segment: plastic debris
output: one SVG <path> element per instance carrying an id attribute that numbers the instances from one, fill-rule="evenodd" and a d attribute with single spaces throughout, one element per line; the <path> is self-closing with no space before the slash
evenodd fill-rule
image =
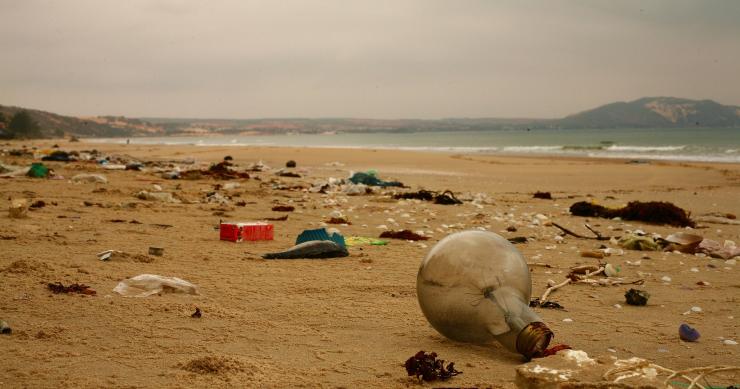
<path id="1" fill-rule="evenodd" d="M 0 320 L 0 334 L 11 334 L 12 330 L 11 328 L 6 321 L 2 320 Z"/>
<path id="2" fill-rule="evenodd" d="M 28 177 L 37 178 L 45 178 L 49 176 L 50 170 L 45 166 L 41 163 L 32 163 L 29 169 L 26 174 Z"/>
<path id="3" fill-rule="evenodd" d="M 126 297 L 145 297 L 161 293 L 178 293 L 195 295 L 199 294 L 197 286 L 185 280 L 175 277 L 166 277 L 158 275 L 148 274 L 142 274 L 122 281 L 112 290 Z"/>
<path id="4" fill-rule="evenodd" d="M 633 288 L 628 290 L 625 294 L 626 303 L 630 305 L 637 306 L 645 306 L 650 296 L 648 292 L 642 290 L 638 290 Z"/>
<path id="5" fill-rule="evenodd" d="M 319 229 L 305 230 L 300 234 L 298 236 L 295 243 L 296 245 L 307 242 L 312 241 L 332 241 L 342 247 L 346 247 L 346 243 L 344 237 L 335 229 L 331 229 L 321 228 Z"/>
<path id="6" fill-rule="evenodd" d="M 716 241 L 708 239 L 704 239 L 697 247 L 697 252 L 705 253 L 711 257 L 725 259 L 727 260 L 735 257 L 740 256 L 740 247 L 738 247 L 734 241 L 727 240 L 722 244 Z"/>
<path id="7" fill-rule="evenodd" d="M 388 241 L 373 238 L 365 237 L 351 236 L 344 239 L 347 246 L 371 245 L 380 246 L 388 245 Z"/>
<path id="8" fill-rule="evenodd" d="M 149 246 L 148 252 L 150 255 L 161 256 L 163 255 L 164 249 L 165 248 L 161 247 L 151 246 L 150 248 Z"/>
<path id="9" fill-rule="evenodd" d="M 691 342 L 695 342 L 699 339 L 700 335 L 698 331 L 687 324 L 681 324 L 678 331 L 680 339 L 684 341 Z"/>
<path id="10" fill-rule="evenodd" d="M 349 179 L 352 183 L 357 184 L 362 184 L 370 186 L 391 187 L 401 187 L 404 185 L 400 182 L 394 181 L 385 181 L 378 178 L 375 171 L 370 171 L 366 172 L 358 172 L 352 175 Z"/>
<path id="11" fill-rule="evenodd" d="M 26 218 L 28 215 L 28 211 L 29 207 L 27 201 L 22 199 L 15 199 L 17 200 L 12 200 L 10 205 L 8 209 L 8 214 L 10 218 L 15 218 L 17 219 L 22 218 Z"/>
<path id="12" fill-rule="evenodd" d="M 263 259 L 320 259 L 344 257 L 348 256 L 349 253 L 345 247 L 341 246 L 335 242 L 330 240 L 313 240 L 298 244 L 291 248 L 283 252 L 269 253 L 263 255 Z"/>
<path id="13" fill-rule="evenodd" d="M 222 222 L 219 226 L 219 230 L 220 240 L 232 241 L 233 242 L 249 241 L 272 240 L 274 239 L 274 228 L 273 224 L 261 222 Z"/>
<path id="14" fill-rule="evenodd" d="M 462 201 L 456 198 L 453 192 L 449 190 L 447 190 L 441 193 L 425 190 L 420 190 L 416 192 L 403 193 L 393 195 L 393 199 L 413 199 L 427 201 L 432 201 L 436 204 L 447 205 L 455 205 L 462 204 Z"/>
<path id="15" fill-rule="evenodd" d="M 97 183 L 104 184 L 109 182 L 106 177 L 102 175 L 98 174 L 77 174 L 71 178 L 72 182 L 77 183 Z"/>
<path id="16" fill-rule="evenodd" d="M 646 236 L 642 236 L 632 234 L 621 237 L 617 243 L 622 247 L 629 250 L 650 251 L 656 251 L 660 250 L 660 246 L 655 241 L 653 238 Z"/>
<path id="17" fill-rule="evenodd" d="M 173 196 L 172 193 L 166 192 L 149 192 L 144 190 L 139 192 L 134 196 L 142 200 L 151 201 L 155 201 L 167 203 L 180 203 L 181 201 Z"/>
<path id="18" fill-rule="evenodd" d="M 433 352 L 427 354 L 423 351 L 420 351 L 405 362 L 405 366 L 408 376 L 413 376 L 422 381 L 428 381 L 445 380 L 462 373 L 454 368 L 454 362 L 450 362 L 445 366 L 445 361 L 437 358 L 437 354 Z"/>

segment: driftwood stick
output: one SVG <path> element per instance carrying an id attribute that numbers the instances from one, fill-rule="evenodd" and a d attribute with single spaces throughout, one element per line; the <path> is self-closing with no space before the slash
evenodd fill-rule
<path id="1" fill-rule="evenodd" d="M 540 304 L 546 302 L 548 297 L 553 291 L 558 289 L 572 282 L 571 279 L 567 278 L 564 281 L 559 284 L 549 287 L 543 294 L 540 299 Z"/>
<path id="2" fill-rule="evenodd" d="M 530 263 L 532 262 L 526 264 L 529 266 L 536 266 L 548 268 L 552 268 L 553 266 L 549 264 L 538 262 Z"/>
<path id="3" fill-rule="evenodd" d="M 586 222 L 585 227 L 588 229 L 595 235 L 596 235 L 597 240 L 608 240 L 612 238 L 610 237 L 605 237 L 600 234 L 602 233 L 600 233 L 594 229 L 588 224 Z"/>
<path id="4" fill-rule="evenodd" d="M 568 235 L 570 235 L 574 237 L 583 239 L 600 240 L 607 240 L 612 239 L 609 237 L 605 237 L 596 232 L 589 227 L 589 229 L 597 235 L 596 237 L 589 237 L 581 235 L 570 230 L 554 222 L 550 223 L 559 229 L 564 233 Z"/>

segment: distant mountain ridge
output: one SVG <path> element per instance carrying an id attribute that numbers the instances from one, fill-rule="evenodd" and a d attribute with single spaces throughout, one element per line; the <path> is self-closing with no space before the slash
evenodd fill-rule
<path id="1" fill-rule="evenodd" d="M 13 116 L 20 111 L 26 111 L 39 126 L 43 137 L 62 136 L 95 137 L 120 137 L 133 136 L 164 135 L 162 128 L 142 120 L 117 116 L 81 117 L 66 116 L 39 110 L 10 106 L 0 105 L 0 112 L 7 122 L 0 125 L 0 134 L 7 128 Z"/>
<path id="2" fill-rule="evenodd" d="M 558 121 L 559 128 L 664 128 L 705 127 L 740 127 L 740 107 L 723 105 L 711 100 L 694 100 L 671 97 L 647 97 L 629 102 L 617 102 L 609 104 L 590 110 L 568 116 Z"/>
<path id="3" fill-rule="evenodd" d="M 452 118 L 431 120 L 413 119 L 365 119 L 343 118 L 306 119 L 298 118 L 234 119 L 165 119 L 157 118 L 137 119 L 118 116 L 78 117 L 64 116 L 44 111 L 0 105 L 0 110 L 7 124 L 15 113 L 25 109 L 39 125 L 43 136 L 114 137 L 225 134 L 233 135 L 246 134 L 283 134 L 298 133 L 329 134 L 347 132 L 399 132 L 465 131 L 548 129 L 588 128 L 593 129 L 646 128 L 687 128 L 691 127 L 740 128 L 740 107 L 720 104 L 711 100 L 694 100 L 671 97 L 646 97 L 629 102 L 616 102 L 557 119 Z M 5 127 L 0 122 L 0 136 Z"/>

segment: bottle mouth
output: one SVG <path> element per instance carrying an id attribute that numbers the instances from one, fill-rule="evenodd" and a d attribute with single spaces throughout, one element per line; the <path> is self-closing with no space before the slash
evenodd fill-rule
<path id="1" fill-rule="evenodd" d="M 517 337 L 516 346 L 517 351 L 528 359 L 542 355 L 546 349 L 554 335 L 554 333 L 542 322 L 532 322 L 520 331 Z"/>

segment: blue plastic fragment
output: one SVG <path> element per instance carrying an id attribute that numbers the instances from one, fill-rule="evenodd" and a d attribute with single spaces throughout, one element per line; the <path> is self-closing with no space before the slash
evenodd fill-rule
<path id="1" fill-rule="evenodd" d="M 687 324 L 681 324 L 679 328 L 679 335 L 680 339 L 685 341 L 694 342 L 698 340 L 700 336 L 699 331 L 691 327 Z"/>
<path id="2" fill-rule="evenodd" d="M 318 241 L 327 240 L 332 241 L 336 243 L 342 247 L 346 247 L 345 241 L 343 236 L 336 232 L 329 234 L 325 228 L 319 228 L 321 229 L 305 230 L 300 234 L 299 234 L 296 240 L 296 245 L 306 242 L 311 241 Z"/>

